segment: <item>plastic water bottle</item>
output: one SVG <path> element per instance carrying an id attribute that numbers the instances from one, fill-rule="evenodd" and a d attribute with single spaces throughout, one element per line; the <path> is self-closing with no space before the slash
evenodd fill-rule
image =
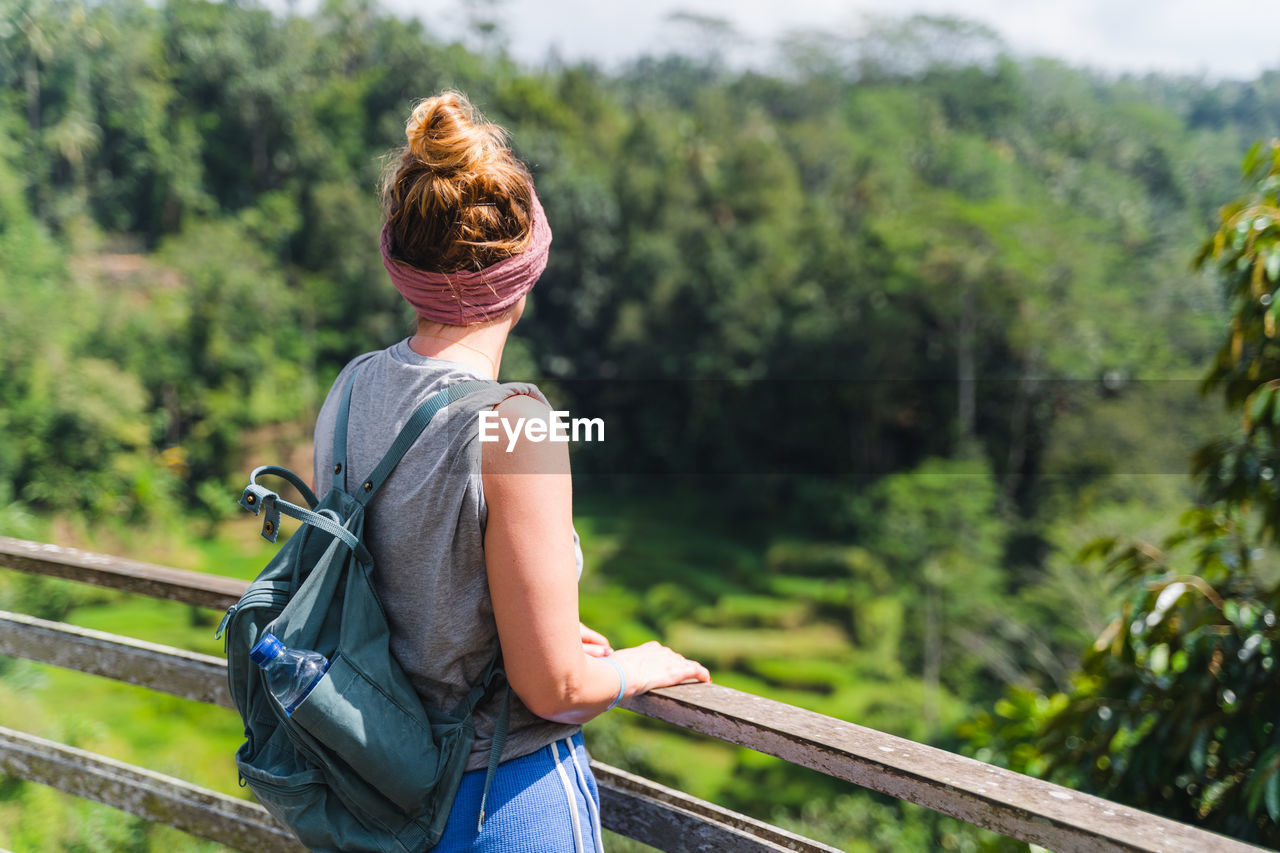
<path id="1" fill-rule="evenodd" d="M 265 633 L 260 640 L 250 651 L 250 659 L 263 669 L 266 675 L 269 689 L 285 709 L 286 714 L 290 714 L 315 686 L 329 667 L 329 661 L 322 655 L 313 651 L 286 648 L 272 633 Z"/>

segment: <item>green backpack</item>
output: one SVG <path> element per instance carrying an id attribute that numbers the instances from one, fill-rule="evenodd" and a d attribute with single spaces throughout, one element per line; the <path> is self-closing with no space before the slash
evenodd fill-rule
<path id="1" fill-rule="evenodd" d="M 248 784 L 262 805 L 312 850 L 418 853 L 433 848 L 442 834 L 474 740 L 473 710 L 489 689 L 501 681 L 504 692 L 480 808 L 480 823 L 484 821 L 484 802 L 506 738 L 509 698 L 499 652 L 481 679 L 456 708 L 446 710 L 425 706 L 391 653 L 388 621 L 371 583 L 372 559 L 362 539 L 368 502 L 440 408 L 492 383 L 467 381 L 435 393 L 418 408 L 372 473 L 350 493 L 345 489 L 347 426 L 355 369 L 342 395 L 335 431 L 333 487 L 319 500 L 301 479 L 283 467 L 264 466 L 254 470 L 239 502 L 244 509 L 263 516 L 263 537 L 275 542 L 282 513 L 304 522 L 223 618 L 217 636 L 225 636 L 230 694 L 244 721 L 246 739 L 235 755 L 242 784 Z M 330 661 L 329 669 L 290 715 L 269 691 L 262 670 L 249 659 L 249 651 L 267 631 L 289 648 L 317 651 Z M 305 499 L 307 508 L 288 502 L 256 481 L 267 474 L 288 480 Z"/>

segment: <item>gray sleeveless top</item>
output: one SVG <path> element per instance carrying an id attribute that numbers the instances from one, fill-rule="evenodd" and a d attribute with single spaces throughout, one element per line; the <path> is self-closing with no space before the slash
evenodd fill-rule
<path id="1" fill-rule="evenodd" d="M 546 401 L 533 384 L 493 384 L 492 388 L 469 394 L 438 413 L 371 501 L 365 527 L 366 541 L 374 559 L 374 584 L 390 623 L 392 651 L 425 702 L 450 711 L 479 680 L 499 645 L 487 579 L 483 541 L 487 512 L 481 478 L 478 415 L 512 394 L 525 393 Z M 341 392 L 352 369 L 359 367 L 350 408 L 347 467 L 353 479 L 370 473 L 419 404 L 436 391 L 457 383 L 479 378 L 472 369 L 460 363 L 418 355 L 403 341 L 387 349 L 357 357 L 340 373 L 319 414 L 315 432 L 314 474 L 317 491 L 323 494 L 332 482 L 333 431 Z M 508 740 L 502 754 L 503 761 L 529 754 L 579 729 L 534 716 L 512 691 Z M 502 692 L 496 689 L 476 708 L 476 735 L 467 770 L 485 768 Z M 574 530 L 546 532 L 576 539 Z M 355 479 L 346 482 L 349 489 L 360 487 Z"/>

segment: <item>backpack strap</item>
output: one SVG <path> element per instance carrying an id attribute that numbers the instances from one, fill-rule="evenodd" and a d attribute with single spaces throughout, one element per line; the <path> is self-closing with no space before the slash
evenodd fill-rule
<path id="1" fill-rule="evenodd" d="M 490 754 L 480 803 L 477 832 L 481 830 L 486 815 L 485 810 L 487 797 L 506 742 L 509 727 L 510 705 L 510 685 L 506 678 L 502 663 L 502 657 L 500 649 L 487 668 L 479 683 L 471 689 L 453 711 L 454 718 L 470 718 L 479 702 L 488 691 L 493 680 L 498 677 L 503 680 L 501 705 L 491 740 Z"/>
<path id="2" fill-rule="evenodd" d="M 352 393 L 356 376 L 360 369 L 359 365 L 352 369 L 343 391 L 336 418 L 334 432 L 334 444 L 332 457 L 333 467 L 333 488 L 345 492 L 345 483 L 349 413 Z"/>
<path id="3" fill-rule="evenodd" d="M 450 386 L 428 397 L 414 412 L 374 470 L 359 488 L 355 489 L 354 497 L 360 504 L 367 504 L 401 459 L 410 446 L 414 443 L 430 421 L 439 411 L 451 403 L 475 391 L 493 387 L 494 383 L 490 380 L 470 380 Z M 335 460 L 335 467 L 340 463 Z"/>
<path id="4" fill-rule="evenodd" d="M 264 516 L 262 535 L 267 541 L 274 543 L 279 533 L 281 514 L 288 515 L 325 532 L 344 542 L 352 551 L 358 561 L 365 565 L 372 565 L 372 558 L 364 544 L 349 530 L 342 525 L 342 520 L 333 510 L 323 509 L 316 511 L 294 504 L 282 498 L 276 493 L 257 483 L 256 478 L 261 475 L 270 474 L 281 476 L 278 471 L 268 470 L 276 466 L 261 466 L 252 473 L 249 485 L 243 491 L 239 504 L 244 509 L 255 514 Z M 292 479 L 298 479 L 289 472 L 285 471 Z"/>
<path id="5" fill-rule="evenodd" d="M 250 474 L 250 483 L 256 483 L 258 477 L 268 475 L 278 476 L 291 484 L 305 500 L 309 509 L 315 510 L 318 504 L 318 499 L 312 490 L 300 477 L 290 470 L 277 465 L 265 465 L 257 468 Z"/>
<path id="6" fill-rule="evenodd" d="M 488 794 L 506 742 L 509 722 L 510 702 L 510 687 L 504 676 L 503 695 L 501 707 L 492 738 L 490 753 L 479 809 L 477 828 L 477 833 L 481 831 L 485 817 L 485 809 Z"/>

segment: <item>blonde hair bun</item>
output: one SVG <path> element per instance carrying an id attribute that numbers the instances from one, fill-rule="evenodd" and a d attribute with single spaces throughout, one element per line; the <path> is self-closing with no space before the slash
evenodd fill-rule
<path id="1" fill-rule="evenodd" d="M 527 169 L 512 153 L 502 127 L 486 122 L 465 96 L 452 90 L 418 101 L 405 125 L 406 145 L 393 161 L 384 180 L 382 198 L 394 258 L 429 272 L 476 271 L 522 251 L 530 239 L 532 222 L 531 178 Z"/>
<path id="2" fill-rule="evenodd" d="M 474 168 L 507 149 L 505 132 L 498 126 L 484 122 L 467 99 L 459 93 L 450 91 L 418 102 L 406 124 L 405 131 L 409 150 L 427 165 L 440 170 L 453 170 Z"/>

